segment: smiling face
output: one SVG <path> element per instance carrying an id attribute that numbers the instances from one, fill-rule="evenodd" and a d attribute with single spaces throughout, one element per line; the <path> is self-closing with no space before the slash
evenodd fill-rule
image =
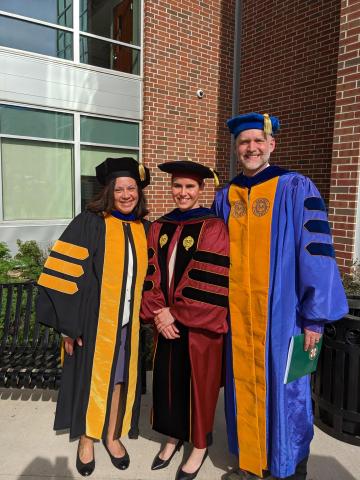
<path id="1" fill-rule="evenodd" d="M 172 179 L 171 190 L 172 196 L 174 201 L 176 205 L 181 211 L 185 211 L 190 210 L 195 208 L 199 208 L 199 198 L 204 188 L 204 184 L 199 185 L 197 181 L 190 178 L 176 177 Z"/>
<path id="2" fill-rule="evenodd" d="M 114 189 L 114 208 L 124 214 L 128 214 L 132 212 L 136 206 L 139 200 L 138 186 L 136 182 L 133 178 L 129 177 L 118 177 L 115 182 Z"/>
<path id="3" fill-rule="evenodd" d="M 269 163 L 270 154 L 275 150 L 275 139 L 270 135 L 265 136 L 264 132 L 262 130 L 254 129 L 250 129 L 244 131 L 239 134 L 236 140 L 236 149 L 239 161 L 245 175 L 250 177 L 255 175 L 267 167 Z"/>

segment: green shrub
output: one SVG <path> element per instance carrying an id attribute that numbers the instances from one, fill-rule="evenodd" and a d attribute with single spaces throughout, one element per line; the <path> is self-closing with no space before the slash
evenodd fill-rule
<path id="1" fill-rule="evenodd" d="M 17 239 L 18 251 L 14 257 L 12 257 L 9 249 L 5 242 L 0 242 L 0 283 L 7 283 L 22 282 L 30 280 L 37 280 L 41 272 L 48 253 L 40 248 L 36 241 L 32 240 L 23 242 Z"/>
<path id="2" fill-rule="evenodd" d="M 12 258 L 8 247 L 5 242 L 0 242 L 0 283 L 6 283 L 12 280 L 10 278 L 7 273 L 12 270 L 15 266 L 15 262 Z"/>
<path id="3" fill-rule="evenodd" d="M 14 259 L 17 263 L 17 268 L 21 270 L 21 275 L 24 279 L 33 280 L 37 280 L 42 270 L 46 257 L 45 253 L 34 240 L 22 242 L 22 241 L 18 239 L 17 242 L 19 252 L 15 255 Z"/>
<path id="4" fill-rule="evenodd" d="M 343 274 L 342 279 L 345 290 L 347 295 L 359 295 L 360 297 L 360 265 L 359 261 L 355 261 L 352 266 L 351 269 L 351 273 L 349 274 L 347 273 Z"/>
<path id="5" fill-rule="evenodd" d="M 10 251 L 8 247 L 5 242 L 0 242 L 0 260 L 6 260 L 11 259 L 11 256 Z"/>

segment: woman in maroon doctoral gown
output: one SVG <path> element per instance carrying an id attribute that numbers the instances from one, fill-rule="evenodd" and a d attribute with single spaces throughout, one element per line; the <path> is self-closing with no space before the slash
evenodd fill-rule
<path id="1" fill-rule="evenodd" d="M 153 385 L 153 429 L 168 436 L 165 446 L 153 460 L 152 470 L 165 468 L 185 440 L 193 443 L 193 449 L 185 464 L 179 469 L 176 480 L 194 479 L 207 455 L 207 447 L 212 443 L 212 430 L 216 405 L 221 382 L 223 340 L 228 328 L 227 324 L 229 247 L 227 231 L 223 221 L 216 217 L 209 209 L 200 207 L 200 197 L 204 189 L 204 178 L 216 178 L 216 172 L 198 163 L 189 161 L 176 161 L 158 165 L 161 170 L 172 174 L 171 193 L 177 208 L 159 219 L 151 225 L 148 237 L 149 266 L 144 288 L 141 315 L 145 322 L 154 322 L 157 332 L 154 360 Z"/>

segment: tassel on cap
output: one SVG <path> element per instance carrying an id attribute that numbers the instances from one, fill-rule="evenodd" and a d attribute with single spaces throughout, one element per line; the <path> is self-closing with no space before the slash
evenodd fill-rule
<path id="1" fill-rule="evenodd" d="M 144 166 L 142 163 L 139 163 L 139 173 L 140 179 L 141 181 L 145 181 L 146 177 L 146 174 Z"/>
<path id="2" fill-rule="evenodd" d="M 218 188 L 220 184 L 219 179 L 217 173 L 213 168 L 209 167 L 209 168 L 212 173 L 213 174 L 215 187 Z"/>
<path id="3" fill-rule="evenodd" d="M 263 114 L 264 120 L 264 131 L 265 135 L 272 135 L 272 123 L 269 114 L 265 113 Z"/>
<path id="4" fill-rule="evenodd" d="M 247 130 L 254 129 L 262 130 L 266 134 L 275 135 L 280 127 L 280 123 L 278 118 L 265 113 L 265 114 L 253 112 L 244 114 L 238 115 L 232 118 L 227 121 L 228 128 L 236 139 L 240 133 Z"/>

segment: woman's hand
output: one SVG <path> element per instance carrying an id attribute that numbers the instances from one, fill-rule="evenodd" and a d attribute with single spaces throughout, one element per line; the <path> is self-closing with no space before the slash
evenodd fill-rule
<path id="1" fill-rule="evenodd" d="M 175 325 L 170 325 L 162 329 L 160 333 L 166 338 L 169 339 L 175 339 L 180 338 L 179 331 Z"/>
<path id="2" fill-rule="evenodd" d="M 65 337 L 63 338 L 64 344 L 64 348 L 66 353 L 71 356 L 72 354 L 73 356 L 74 346 L 74 339 L 73 339 L 70 337 Z M 76 343 L 81 347 L 83 346 L 83 343 L 81 337 L 77 337 L 76 339 Z"/>
<path id="3" fill-rule="evenodd" d="M 172 339 L 178 338 L 180 337 L 178 328 L 174 324 L 175 320 L 170 311 L 168 307 L 166 307 L 158 310 L 154 311 L 155 316 L 154 321 L 156 327 L 159 333 L 161 333 L 165 338 Z"/>

